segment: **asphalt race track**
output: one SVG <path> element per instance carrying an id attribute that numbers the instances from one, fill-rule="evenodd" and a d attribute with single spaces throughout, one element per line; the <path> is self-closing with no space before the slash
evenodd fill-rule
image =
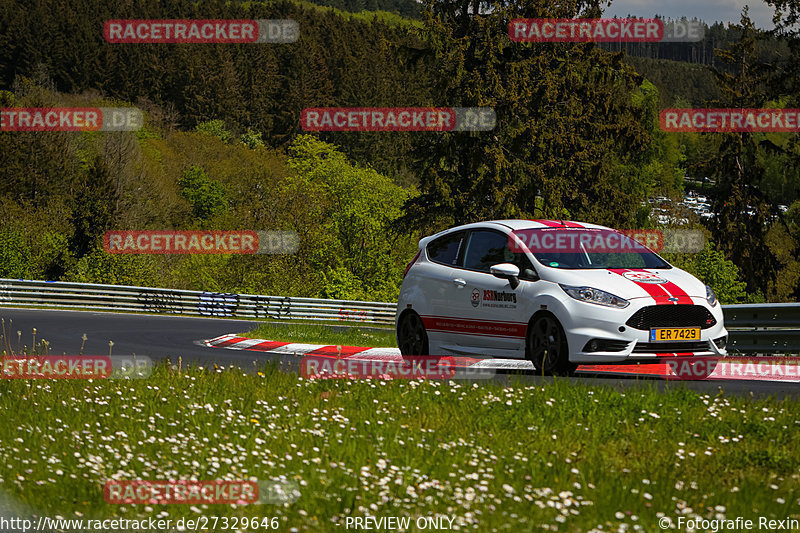
<path id="1" fill-rule="evenodd" d="M 75 355 L 79 353 L 84 332 L 88 336 L 82 353 L 89 355 L 108 355 L 109 341 L 113 341 L 112 355 L 144 355 L 156 360 L 169 359 L 175 363 L 180 355 L 184 364 L 196 363 L 206 367 L 215 364 L 222 366 L 234 365 L 248 371 L 268 361 L 280 361 L 282 368 L 296 371 L 299 367 L 299 357 L 292 355 L 280 355 L 242 350 L 229 350 L 201 345 L 199 342 L 226 334 L 246 332 L 256 327 L 257 323 L 252 321 L 180 316 L 106 313 L 90 311 L 76 311 L 0 308 L 0 315 L 5 321 L 5 330 L 13 350 L 17 351 L 17 330 L 22 332 L 22 345 L 32 345 L 32 329 L 37 328 L 37 340 L 45 339 L 50 343 L 50 354 Z M 734 380 L 730 381 L 666 381 L 662 379 L 631 375 L 602 376 L 598 375 L 580 375 L 570 378 L 571 382 L 625 388 L 644 384 L 664 388 L 685 387 L 700 393 L 715 394 L 721 392 L 743 396 L 800 397 L 800 383 Z M 554 378 L 522 374 L 500 374 L 492 379 L 504 383 L 544 383 Z"/>
<path id="2" fill-rule="evenodd" d="M 169 358 L 174 361 L 180 356 L 186 362 L 228 364 L 251 366 L 253 360 L 264 360 L 263 356 L 258 357 L 230 351 L 216 350 L 197 345 L 193 341 L 233 332 L 245 332 L 256 327 L 256 322 L 210 318 L 146 314 L 104 313 L 89 311 L 72 311 L 0 308 L 0 317 L 5 319 L 5 330 L 10 339 L 11 348 L 17 353 L 17 330 L 22 331 L 22 344 L 30 346 L 32 342 L 32 329 L 37 328 L 37 340 L 46 339 L 50 345 L 49 354 L 77 355 L 80 351 L 83 333 L 88 336 L 82 353 L 89 355 L 109 355 L 109 341 L 113 341 L 112 355 L 144 355 L 156 360 Z"/>

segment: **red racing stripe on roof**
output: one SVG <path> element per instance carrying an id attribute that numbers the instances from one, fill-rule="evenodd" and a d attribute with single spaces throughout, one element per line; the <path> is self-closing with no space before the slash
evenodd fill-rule
<path id="1" fill-rule="evenodd" d="M 540 219 L 531 219 L 530 221 L 536 222 L 544 225 L 550 227 L 561 227 L 561 224 L 557 222 L 552 220 Z"/>
<path id="2" fill-rule="evenodd" d="M 583 228 L 585 227 L 581 224 L 576 222 L 568 221 L 563 221 L 564 226 L 568 227 L 569 228 Z"/>

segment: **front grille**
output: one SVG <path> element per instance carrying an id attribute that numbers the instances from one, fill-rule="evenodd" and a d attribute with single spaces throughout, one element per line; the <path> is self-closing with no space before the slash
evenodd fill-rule
<path id="1" fill-rule="evenodd" d="M 692 341 L 690 342 L 672 342 L 650 343 L 637 343 L 631 353 L 663 353 L 686 352 L 704 352 L 711 351 L 708 341 Z"/>
<path id="2" fill-rule="evenodd" d="M 630 327 L 641 330 L 647 330 L 658 327 L 698 327 L 706 329 L 714 326 L 717 322 L 706 307 L 695 305 L 657 305 L 645 307 L 636 312 L 626 323 Z"/>

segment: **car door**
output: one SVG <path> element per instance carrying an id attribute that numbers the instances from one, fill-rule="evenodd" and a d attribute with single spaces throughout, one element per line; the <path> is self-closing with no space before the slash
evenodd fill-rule
<path id="1" fill-rule="evenodd" d="M 450 321 L 453 317 L 451 305 L 455 288 L 454 275 L 467 233 L 462 231 L 446 234 L 431 241 L 426 247 L 426 255 L 429 262 L 423 269 L 418 270 L 420 278 L 420 288 L 424 295 L 424 299 L 428 304 L 421 316 L 429 337 L 429 347 L 431 355 L 442 355 L 440 348 L 442 344 L 452 342 L 450 335 L 452 334 Z"/>
<path id="2" fill-rule="evenodd" d="M 516 357 L 524 353 L 525 332 L 528 318 L 521 311 L 526 308 L 524 296 L 530 281 L 536 279 L 535 271 L 525 255 L 512 252 L 508 245 L 508 236 L 501 231 L 489 229 L 477 229 L 469 232 L 463 247 L 462 258 L 457 268 L 453 270 L 452 299 L 450 303 L 450 311 L 458 320 L 460 331 L 453 339 L 450 349 L 467 353 Z M 509 280 L 497 278 L 490 273 L 490 267 L 501 263 L 511 263 L 520 267 L 522 282 L 513 289 Z"/>

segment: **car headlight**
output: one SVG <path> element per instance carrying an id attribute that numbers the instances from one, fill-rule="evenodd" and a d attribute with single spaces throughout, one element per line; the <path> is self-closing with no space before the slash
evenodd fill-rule
<path id="1" fill-rule="evenodd" d="M 707 284 L 706 286 L 706 298 L 708 302 L 712 307 L 716 305 L 717 303 L 717 299 L 714 292 L 713 291 Z"/>
<path id="2" fill-rule="evenodd" d="M 630 305 L 628 301 L 610 293 L 594 288 L 559 285 L 571 298 L 581 301 L 616 308 L 624 308 Z"/>

